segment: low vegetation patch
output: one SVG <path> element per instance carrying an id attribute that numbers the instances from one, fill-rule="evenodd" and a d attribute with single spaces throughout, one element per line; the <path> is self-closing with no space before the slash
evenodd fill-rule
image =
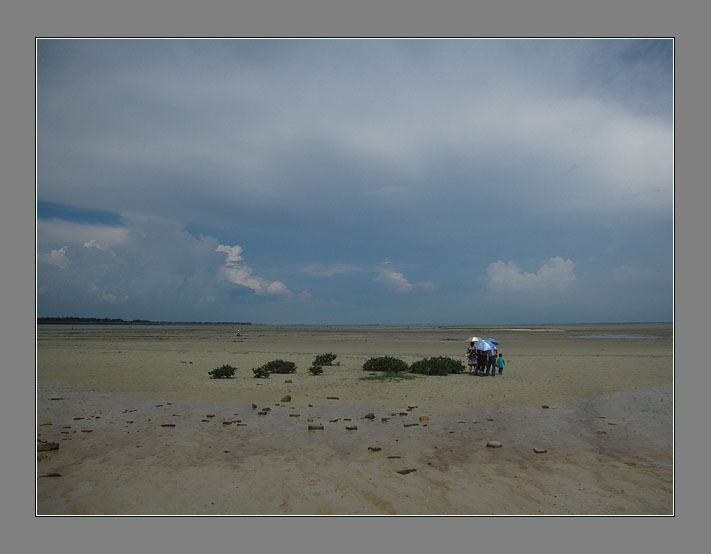
<path id="1" fill-rule="evenodd" d="M 333 363 L 337 356 L 333 353 L 326 353 L 317 355 L 314 359 L 313 366 L 330 366 L 334 365 Z"/>
<path id="2" fill-rule="evenodd" d="M 273 360 L 257 368 L 252 369 L 255 375 L 255 378 L 268 378 L 271 373 L 284 374 L 292 373 L 296 371 L 296 363 L 279 359 L 277 360 Z"/>
<path id="3" fill-rule="evenodd" d="M 323 367 L 320 365 L 313 364 L 308 370 L 312 375 L 321 375 L 323 372 Z"/>
<path id="4" fill-rule="evenodd" d="M 235 372 L 237 368 L 233 367 L 230 365 L 224 365 L 208 372 L 211 379 L 228 379 L 233 377 Z"/>
<path id="5" fill-rule="evenodd" d="M 393 373 L 404 372 L 408 370 L 408 364 L 397 358 L 389 356 L 384 356 L 382 357 L 377 357 L 367 360 L 363 365 L 363 370 L 371 372 L 374 371 L 379 371 Z"/>
<path id="6" fill-rule="evenodd" d="M 410 367 L 410 372 L 425 375 L 447 375 L 451 373 L 462 373 L 465 368 L 463 363 L 450 357 L 430 357 L 413 363 Z"/>

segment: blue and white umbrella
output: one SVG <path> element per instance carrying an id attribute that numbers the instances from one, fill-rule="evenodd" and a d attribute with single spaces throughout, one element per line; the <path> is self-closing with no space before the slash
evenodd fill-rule
<path id="1" fill-rule="evenodd" d="M 500 344 L 498 343 L 500 342 L 492 338 L 485 338 L 487 339 L 482 339 L 492 344 L 496 345 Z"/>
<path id="2" fill-rule="evenodd" d="M 496 349 L 494 345 L 490 343 L 485 340 L 481 340 L 476 343 L 475 342 L 474 348 L 478 350 L 483 352 L 492 351 Z"/>

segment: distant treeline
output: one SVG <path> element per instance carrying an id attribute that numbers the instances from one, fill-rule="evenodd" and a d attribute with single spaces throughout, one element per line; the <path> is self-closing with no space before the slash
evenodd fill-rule
<path id="1" fill-rule="evenodd" d="M 203 325 L 251 325 L 251 322 L 214 322 L 192 321 L 175 322 L 157 321 L 153 321 L 141 319 L 126 320 L 118 318 L 94 318 L 72 317 L 37 317 L 37 324 L 78 324 L 85 325 L 89 324 L 112 325 Z"/>

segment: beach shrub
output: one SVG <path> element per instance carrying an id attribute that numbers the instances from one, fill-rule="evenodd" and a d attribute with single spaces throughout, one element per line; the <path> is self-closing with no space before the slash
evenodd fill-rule
<path id="1" fill-rule="evenodd" d="M 320 365 L 316 365 L 315 363 L 307 370 L 313 375 L 321 375 L 323 372 L 323 367 Z"/>
<path id="2" fill-rule="evenodd" d="M 333 365 L 333 361 L 336 359 L 337 355 L 330 353 L 323 354 L 317 355 L 314 359 L 313 366 L 329 366 Z"/>
<path id="3" fill-rule="evenodd" d="M 255 378 L 269 378 L 270 372 L 264 365 L 256 368 L 253 368 L 252 370 L 254 374 Z"/>
<path id="4" fill-rule="evenodd" d="M 296 368 L 296 364 L 294 362 L 277 359 L 278 360 L 273 360 L 265 364 L 264 366 L 269 373 L 286 374 L 295 372 Z"/>
<path id="5" fill-rule="evenodd" d="M 381 357 L 377 357 L 367 360 L 363 365 L 363 369 L 366 371 L 379 371 L 391 373 L 403 372 L 408 370 L 408 365 L 403 361 L 397 358 L 389 356 L 385 356 Z"/>
<path id="6" fill-rule="evenodd" d="M 420 360 L 410 365 L 410 372 L 413 373 L 427 375 L 447 375 L 451 373 L 462 373 L 465 368 L 463 363 L 450 357 L 432 357 Z"/>
<path id="7" fill-rule="evenodd" d="M 211 379 L 225 379 L 232 378 L 237 368 L 233 367 L 229 365 L 224 365 L 208 372 Z"/>

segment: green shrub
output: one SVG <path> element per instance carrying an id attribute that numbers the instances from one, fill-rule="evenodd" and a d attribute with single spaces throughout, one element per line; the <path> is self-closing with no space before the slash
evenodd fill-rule
<path id="1" fill-rule="evenodd" d="M 296 363 L 279 359 L 278 360 L 274 360 L 267 363 L 264 366 L 269 373 L 286 374 L 295 372 L 296 368 Z"/>
<path id="2" fill-rule="evenodd" d="M 229 365 L 224 365 L 208 372 L 211 379 L 225 379 L 232 378 L 237 368 L 233 367 Z"/>
<path id="3" fill-rule="evenodd" d="M 426 358 L 413 363 L 410 367 L 410 372 L 413 373 L 427 375 L 447 375 L 451 373 L 462 373 L 465 368 L 462 362 L 449 357 L 433 357 L 431 358 Z"/>
<path id="4" fill-rule="evenodd" d="M 314 358 L 313 366 L 329 366 L 333 365 L 333 361 L 336 359 L 337 355 L 331 353 L 322 354 L 318 355 Z"/>
<path id="5" fill-rule="evenodd" d="M 313 375 L 321 375 L 323 372 L 323 368 L 321 365 L 317 365 L 314 363 L 315 364 L 311 366 L 308 371 Z"/>
<path id="6" fill-rule="evenodd" d="M 402 372 L 408 370 L 408 365 L 403 361 L 397 358 L 389 356 L 385 356 L 368 359 L 363 365 L 363 369 L 366 371 L 380 371 L 392 373 Z"/>
<path id="7" fill-rule="evenodd" d="M 265 366 L 259 366 L 261 367 L 251 369 L 255 373 L 255 378 L 269 378 L 270 373 L 269 372 L 266 368 Z"/>

